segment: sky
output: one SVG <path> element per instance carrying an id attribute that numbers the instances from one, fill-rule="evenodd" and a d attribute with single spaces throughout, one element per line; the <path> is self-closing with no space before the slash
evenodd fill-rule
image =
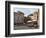
<path id="1" fill-rule="evenodd" d="M 35 8 L 14 8 L 14 12 L 20 11 L 24 13 L 24 16 L 28 16 L 30 14 L 34 13 L 34 12 L 39 10 Z"/>

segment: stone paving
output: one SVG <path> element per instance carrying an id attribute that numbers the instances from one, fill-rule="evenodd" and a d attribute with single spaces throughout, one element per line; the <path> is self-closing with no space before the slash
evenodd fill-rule
<path id="1" fill-rule="evenodd" d="M 30 24 L 19 24 L 14 26 L 14 30 L 25 29 L 37 29 L 39 27 L 36 28 Z M 35 26 L 36 26 L 36 25 L 35 24 Z"/>

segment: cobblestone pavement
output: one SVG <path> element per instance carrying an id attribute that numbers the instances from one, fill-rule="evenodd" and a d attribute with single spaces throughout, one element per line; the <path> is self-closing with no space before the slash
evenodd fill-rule
<path id="1" fill-rule="evenodd" d="M 37 29 L 39 27 L 35 28 L 30 24 L 19 24 L 14 26 L 14 30 L 25 29 Z M 35 26 L 36 26 L 36 25 L 35 24 Z"/>

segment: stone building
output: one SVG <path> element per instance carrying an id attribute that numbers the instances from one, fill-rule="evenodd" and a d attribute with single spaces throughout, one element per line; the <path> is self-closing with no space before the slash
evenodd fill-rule
<path id="1" fill-rule="evenodd" d="M 17 24 L 24 23 L 24 13 L 23 13 L 19 11 L 17 12 L 18 13 L 14 12 L 14 23 Z"/>
<path id="2" fill-rule="evenodd" d="M 39 12 L 39 8 L 38 11 L 36 11 L 33 13 L 29 15 L 29 16 L 31 20 L 30 20 L 33 25 L 36 26 L 40 24 L 40 23 L 39 19 L 40 21 L 39 16 L 40 18 L 39 14 L 40 16 Z"/>
<path id="3" fill-rule="evenodd" d="M 35 12 L 29 15 L 29 16 L 32 20 L 33 21 L 37 21 L 39 18 L 39 8 L 37 13 L 35 10 Z"/>

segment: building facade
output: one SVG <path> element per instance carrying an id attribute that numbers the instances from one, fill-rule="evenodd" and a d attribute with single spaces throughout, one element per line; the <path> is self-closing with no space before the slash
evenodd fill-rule
<path id="1" fill-rule="evenodd" d="M 14 13 L 14 22 L 15 24 L 19 24 L 24 23 L 24 14 L 19 12 L 18 13 Z"/>

